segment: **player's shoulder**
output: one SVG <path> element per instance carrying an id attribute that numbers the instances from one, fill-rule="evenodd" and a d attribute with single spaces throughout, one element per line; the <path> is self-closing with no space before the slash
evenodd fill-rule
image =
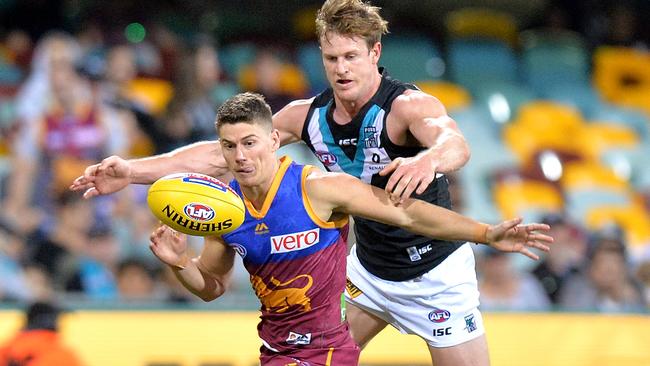
<path id="1" fill-rule="evenodd" d="M 330 172 L 324 171 L 316 167 L 309 166 L 304 169 L 309 169 L 305 179 L 306 186 L 311 190 L 321 191 L 324 190 L 338 189 L 338 187 L 344 187 L 346 183 L 352 176 L 344 173 Z"/>
<path id="2" fill-rule="evenodd" d="M 443 105 L 438 98 L 417 89 L 406 89 L 403 93 L 396 97 L 391 106 L 391 115 L 394 117 L 402 117 L 407 119 L 415 115 L 419 115 L 425 113 L 433 116 L 446 113 Z"/>
<path id="3" fill-rule="evenodd" d="M 314 99 L 315 98 L 309 98 L 307 99 L 298 99 L 293 101 L 289 103 L 279 111 L 276 114 L 276 116 L 280 114 L 296 114 L 303 113 L 306 115 Z"/>
<path id="4" fill-rule="evenodd" d="M 300 132 L 302 128 L 302 123 L 306 118 L 313 98 L 308 99 L 301 99 L 292 101 L 279 111 L 273 115 L 273 123 L 275 127 L 282 131 L 291 131 L 296 137 L 300 137 Z"/>

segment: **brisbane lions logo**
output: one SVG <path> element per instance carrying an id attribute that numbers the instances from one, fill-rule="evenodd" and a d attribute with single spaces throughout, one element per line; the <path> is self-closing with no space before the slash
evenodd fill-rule
<path id="1" fill-rule="evenodd" d="M 251 282 L 257 296 L 262 303 L 266 311 L 277 313 L 283 313 L 293 306 L 299 306 L 301 312 L 306 312 L 311 310 L 311 300 L 306 294 L 313 284 L 313 278 L 309 275 L 303 274 L 295 277 L 284 282 L 282 282 L 272 277 L 267 285 L 260 276 L 251 276 Z M 301 283 L 302 287 L 293 287 L 295 282 Z"/>

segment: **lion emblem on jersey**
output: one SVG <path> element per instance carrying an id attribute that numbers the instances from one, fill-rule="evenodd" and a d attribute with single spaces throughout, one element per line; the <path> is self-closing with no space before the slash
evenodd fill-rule
<path id="1" fill-rule="evenodd" d="M 301 307 L 301 312 L 306 312 L 311 310 L 311 300 L 306 294 L 313 284 L 312 276 L 304 274 L 295 277 L 283 283 L 272 276 L 268 284 L 264 282 L 262 278 L 257 276 L 251 276 L 251 283 L 256 294 L 262 303 L 266 311 L 278 313 L 282 313 L 286 311 L 291 307 L 297 305 Z M 295 281 L 304 282 L 303 277 L 307 282 L 301 287 L 290 287 Z"/>

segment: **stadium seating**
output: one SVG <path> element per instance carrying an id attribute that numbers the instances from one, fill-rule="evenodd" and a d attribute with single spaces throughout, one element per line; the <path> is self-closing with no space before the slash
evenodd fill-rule
<path id="1" fill-rule="evenodd" d="M 240 71 L 244 66 L 252 63 L 255 59 L 257 51 L 257 47 L 254 43 L 248 42 L 240 42 L 227 45 L 221 48 L 219 52 L 219 56 L 220 62 L 227 76 L 232 80 L 237 80 Z"/>
<path id="2" fill-rule="evenodd" d="M 513 46 L 516 44 L 518 35 L 517 31 L 517 22 L 511 14 L 494 9 L 477 7 L 465 7 L 449 12 L 445 18 L 445 24 L 447 33 L 454 38 L 473 38 L 477 37 L 495 39 Z"/>
<path id="3" fill-rule="evenodd" d="M 389 34 L 382 39 L 383 46 L 380 61 L 380 66 L 386 67 L 390 75 L 400 80 L 407 82 L 416 82 L 442 78 L 445 72 L 445 65 L 443 59 L 439 50 L 429 38 L 419 35 L 400 35 L 400 36 Z"/>
<path id="4" fill-rule="evenodd" d="M 567 106 L 548 101 L 534 101 L 521 106 L 517 119 L 512 123 L 504 127 L 503 136 L 505 144 L 515 153 L 522 165 L 529 165 L 535 152 L 544 149 L 558 150 L 567 153 L 584 155 L 583 147 L 576 143 L 576 138 L 581 132 L 585 123 L 577 109 Z"/>
<path id="5" fill-rule="evenodd" d="M 584 41 L 579 35 L 568 31 L 529 30 L 521 33 L 521 44 L 522 48 L 521 59 L 521 65 L 523 78 L 527 84 L 535 90 L 542 91 L 562 85 L 577 85 L 586 86 L 590 85 L 589 66 L 589 54 Z"/>
<path id="6" fill-rule="evenodd" d="M 650 244 L 650 214 L 639 202 L 626 205 L 602 205 L 593 207 L 586 212 L 585 217 L 585 222 L 588 228 L 594 230 L 600 229 L 606 225 L 613 224 L 620 226 L 623 229 L 626 236 L 626 240 L 632 251 L 642 250 Z"/>
<path id="7" fill-rule="evenodd" d="M 554 186 L 544 182 L 535 180 L 506 179 L 500 182 L 495 183 L 493 190 L 494 200 L 501 213 L 501 218 L 523 217 L 527 220 L 541 220 L 544 214 L 561 212 L 564 207 L 564 200 L 559 190 Z"/>
<path id="8" fill-rule="evenodd" d="M 533 91 L 524 85 L 503 81 L 492 81 L 483 83 L 475 88 L 474 93 L 476 103 L 487 107 L 493 120 L 502 125 L 516 118 L 520 106 L 534 100 L 536 96 Z"/>
<path id="9" fill-rule="evenodd" d="M 468 107 L 472 102 L 472 98 L 468 91 L 461 86 L 450 82 L 442 81 L 422 81 L 415 84 L 424 92 L 434 96 L 439 99 L 448 111 L 451 111 Z"/>
<path id="10" fill-rule="evenodd" d="M 593 57 L 594 68 L 593 75 L 594 84 L 605 99 L 615 104 L 644 109 L 650 113 L 650 107 L 648 101 L 650 97 L 650 54 L 636 49 L 621 47 L 602 46 L 596 50 Z"/>
<path id="11" fill-rule="evenodd" d="M 448 41 L 447 55 L 449 74 L 451 80 L 464 86 L 473 92 L 486 82 L 504 81 L 514 83 L 519 80 L 518 62 L 513 50 L 508 44 L 499 41 L 477 38 L 453 38 Z"/>
<path id="12" fill-rule="evenodd" d="M 320 48 L 316 42 L 309 42 L 300 45 L 297 50 L 296 57 L 297 63 L 304 72 L 309 84 L 312 93 L 317 93 L 329 86 L 324 71 Z"/>

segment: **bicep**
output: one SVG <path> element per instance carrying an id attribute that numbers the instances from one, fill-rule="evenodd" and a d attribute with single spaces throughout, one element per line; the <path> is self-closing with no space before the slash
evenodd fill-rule
<path id="1" fill-rule="evenodd" d="M 317 178 L 314 191 L 317 201 L 322 205 L 328 205 L 332 212 L 336 212 L 343 213 L 385 223 L 399 226 L 403 226 L 408 222 L 409 218 L 405 211 L 401 207 L 393 205 L 385 191 L 365 183 L 357 178 L 347 174 L 341 173 L 326 173 L 321 177 Z"/>
<path id="2" fill-rule="evenodd" d="M 456 123 L 448 114 L 443 104 L 436 98 L 430 95 L 422 93 L 411 93 L 393 111 L 398 119 L 401 119 L 403 123 L 407 124 L 409 133 L 422 145 L 426 147 L 431 147 L 438 143 L 441 136 L 458 136 L 462 138 L 462 134 Z"/>

